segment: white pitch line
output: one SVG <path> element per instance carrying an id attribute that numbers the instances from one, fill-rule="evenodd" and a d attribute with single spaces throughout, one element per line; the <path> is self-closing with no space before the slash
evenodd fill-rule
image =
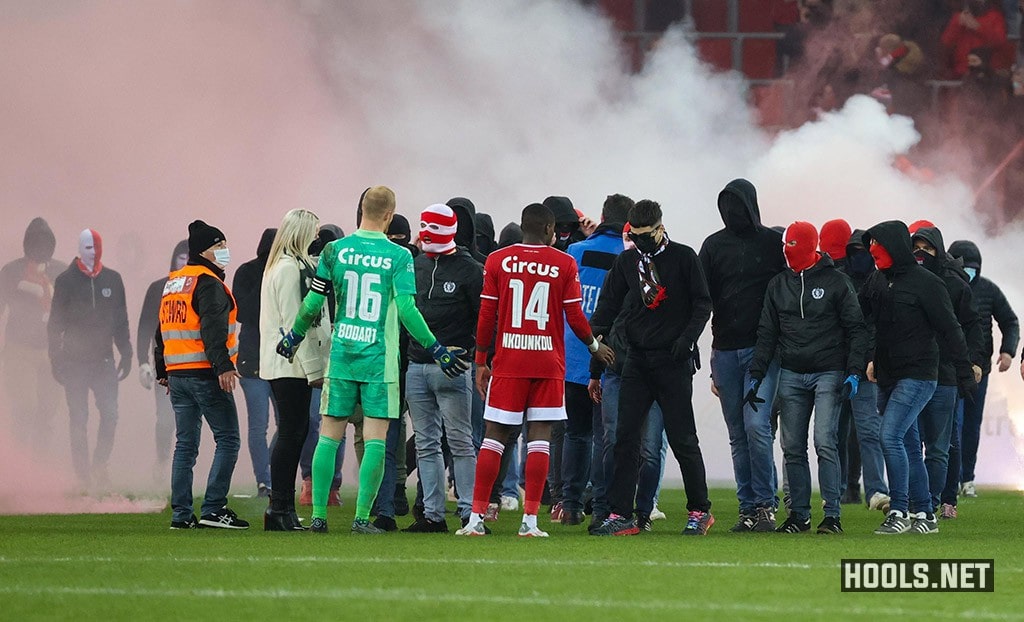
<path id="1" fill-rule="evenodd" d="M 104 587 L 31 586 L 0 586 L 0 594 L 30 596 L 100 596 L 123 597 L 236 599 L 296 599 L 306 601 L 318 599 L 375 601 L 380 602 L 410 602 L 505 605 L 607 609 L 716 612 L 768 613 L 781 615 L 808 614 L 821 618 L 838 614 L 877 618 L 879 609 L 874 607 L 851 606 L 845 602 L 833 609 L 795 605 L 791 607 L 688 600 L 646 600 L 551 598 L 536 595 L 507 596 L 476 594 L 458 594 L 399 588 L 359 589 L 290 590 L 275 588 L 252 590 L 115 588 Z M 930 618 L 1011 621 L 1024 620 L 1024 614 L 1003 613 L 980 610 L 968 610 L 954 613 L 922 609 L 915 610 L 897 607 L 885 607 L 885 615 Z"/>

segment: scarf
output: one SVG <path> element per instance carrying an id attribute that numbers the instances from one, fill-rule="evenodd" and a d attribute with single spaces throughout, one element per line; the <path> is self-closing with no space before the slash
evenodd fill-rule
<path id="1" fill-rule="evenodd" d="M 665 233 L 661 242 L 655 250 L 650 254 L 639 252 L 638 268 L 639 272 L 642 299 L 646 307 L 650 309 L 656 309 L 667 296 L 665 288 L 661 285 L 659 274 L 652 258 L 664 251 L 669 241 L 667 233 Z"/>

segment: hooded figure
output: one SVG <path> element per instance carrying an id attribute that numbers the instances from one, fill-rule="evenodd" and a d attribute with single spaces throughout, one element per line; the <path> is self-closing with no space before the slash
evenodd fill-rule
<path id="1" fill-rule="evenodd" d="M 309 253 L 311 257 L 318 257 L 326 245 L 331 241 L 344 238 L 345 234 L 340 226 L 332 224 L 325 224 L 320 226 L 318 236 L 310 246 Z"/>
<path id="2" fill-rule="evenodd" d="M 53 436 L 53 421 L 57 409 L 58 393 L 53 389 L 47 352 L 47 325 L 53 297 L 55 280 L 68 266 L 52 258 L 56 244 L 55 236 L 43 218 L 33 218 L 25 231 L 23 244 L 24 256 L 7 263 L 0 271 L 0 317 L 6 315 L 7 321 L 4 339 L 2 375 L 9 407 L 15 424 L 16 439 L 40 453 L 47 449 Z"/>
<path id="3" fill-rule="evenodd" d="M 259 378 L 260 338 L 259 324 L 260 308 L 260 296 L 262 280 L 271 248 L 277 232 L 277 228 L 266 228 L 262 234 L 257 249 L 257 254 L 255 258 L 240 265 L 235 273 L 232 285 L 232 292 L 238 306 L 238 321 L 241 326 L 239 336 L 238 371 L 245 378 Z"/>
<path id="4" fill-rule="evenodd" d="M 859 291 L 868 278 L 875 270 L 874 258 L 862 242 L 866 231 L 859 229 L 852 232 L 845 250 L 846 255 L 844 261 L 836 266 L 853 282 L 855 291 Z"/>
<path id="5" fill-rule="evenodd" d="M 548 196 L 542 203 L 553 212 L 555 219 L 555 229 L 556 239 L 554 245 L 556 249 L 565 251 L 569 244 L 585 239 L 586 237 L 581 230 L 580 223 L 580 218 L 570 199 L 563 196 Z"/>
<path id="6" fill-rule="evenodd" d="M 499 235 L 497 248 L 500 249 L 522 242 L 523 236 L 522 230 L 519 224 L 515 223 L 508 223 L 501 231 Z"/>
<path id="7" fill-rule="evenodd" d="M 456 245 L 466 248 L 474 259 L 482 265 L 486 260 L 486 256 L 479 251 L 476 240 L 476 226 L 475 222 L 476 210 L 472 201 L 463 197 L 455 197 L 448 200 L 445 204 L 453 209 L 458 219 L 458 229 L 455 236 Z"/>
<path id="8" fill-rule="evenodd" d="M 476 234 L 476 238 L 478 250 L 484 255 L 488 255 L 496 249 L 495 232 L 493 220 L 489 214 L 483 213 L 477 213 L 475 218 Z"/>
<path id="9" fill-rule="evenodd" d="M 846 248 L 852 232 L 850 225 L 844 219 L 835 219 L 824 223 L 821 228 L 819 248 L 822 253 L 826 253 L 837 264 L 841 263 L 845 258 L 847 253 Z"/>

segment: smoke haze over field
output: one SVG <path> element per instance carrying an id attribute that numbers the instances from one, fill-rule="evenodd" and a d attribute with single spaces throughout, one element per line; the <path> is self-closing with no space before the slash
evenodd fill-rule
<path id="1" fill-rule="evenodd" d="M 784 225 L 798 218 L 816 223 L 842 216 L 861 229 L 882 220 L 930 218 L 941 226 L 947 242 L 968 236 L 981 242 L 987 274 L 1003 285 L 1018 311 L 1024 311 L 1024 296 L 1015 288 L 1009 244 L 985 240 L 970 213 L 970 190 L 952 178 L 924 185 L 897 173 L 889 163 L 919 139 L 908 119 L 886 116 L 881 106 L 866 98 L 855 99 L 840 113 L 773 138 L 757 128 L 737 76 L 713 74 L 699 62 L 680 31 L 667 34 L 641 74 L 628 73 L 609 21 L 570 1 L 333 3 L 324 1 L 108 2 L 85 0 L 28 3 L 0 0 L 0 81 L 6 88 L 0 103 L 0 198 L 5 224 L 0 233 L 3 262 L 20 256 L 23 230 L 33 216 L 45 216 L 58 238 L 56 257 L 67 262 L 76 254 L 77 231 L 91 226 L 105 237 L 104 263 L 124 275 L 133 332 L 146 285 L 166 272 L 170 252 L 192 219 L 201 218 L 225 231 L 233 252 L 233 268 L 253 255 L 262 229 L 277 225 L 286 210 L 302 206 L 351 231 L 358 192 L 378 182 L 395 188 L 400 210 L 413 221 L 421 208 L 456 195 L 468 196 L 500 226 L 517 218 L 522 206 L 551 194 L 565 195 L 595 218 L 606 195 L 617 192 L 661 201 L 672 238 L 697 248 L 705 236 L 721 227 L 715 203 L 719 191 L 732 177 L 747 176 L 758 186 L 764 223 Z M 112 476 L 121 487 L 142 487 L 152 458 L 153 399 L 138 386 L 134 372 L 122 385 Z M 695 406 L 711 479 L 732 479 L 726 434 L 716 402 L 712 403 L 705 369 L 696 382 Z M 1010 485 L 1019 481 L 1019 457 L 988 458 L 984 438 L 978 478 Z M 1009 402 L 1009 412 L 1024 412 L 1017 368 L 993 382 Z M 10 451 L 0 456 L 0 490 L 8 490 L 13 475 L 35 470 Z M 250 492 L 252 477 L 243 441 L 233 492 Z M 53 445 L 60 466 L 67 447 L 63 408 Z M 196 473 L 201 482 L 213 449 L 207 434 Z M 236 397 L 245 434 L 244 399 Z M 0 422 L 16 415 L 0 405 Z"/>

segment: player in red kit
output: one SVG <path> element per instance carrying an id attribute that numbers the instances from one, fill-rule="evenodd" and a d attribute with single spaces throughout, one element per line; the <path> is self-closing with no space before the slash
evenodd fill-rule
<path id="1" fill-rule="evenodd" d="M 549 466 L 549 442 L 552 422 L 565 420 L 564 393 L 565 356 L 563 315 L 576 336 L 588 346 L 593 356 L 604 362 L 614 360 L 613 350 L 594 338 L 580 304 L 582 299 L 576 263 L 569 255 L 553 248 L 555 220 L 553 213 L 545 206 L 534 203 L 522 211 L 523 242 L 492 253 L 487 259 L 477 332 L 477 388 L 485 397 L 485 436 L 478 456 L 472 512 L 466 525 L 455 534 L 473 536 L 486 534 L 483 519 L 500 465 L 504 444 L 514 426 L 527 422 L 528 451 L 526 465 L 524 513 L 519 535 L 525 537 L 548 537 L 537 526 L 537 515 Z M 487 365 L 491 351 L 493 355 L 492 368 Z"/>

